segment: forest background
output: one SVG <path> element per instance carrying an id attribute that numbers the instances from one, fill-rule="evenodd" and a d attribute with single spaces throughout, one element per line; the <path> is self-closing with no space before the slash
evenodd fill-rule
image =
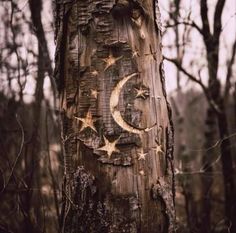
<path id="1" fill-rule="evenodd" d="M 235 63 L 236 47 L 236 3 L 232 0 L 216 0 L 212 1 L 196 0 L 178 0 L 168 1 L 160 0 L 160 5 L 162 17 L 162 39 L 168 97 L 172 107 L 175 130 L 175 163 L 177 231 L 181 233 L 189 232 L 210 233 L 230 232 L 235 212 L 235 179 L 236 150 L 235 146 L 236 128 L 236 67 Z M 27 225 L 34 225 L 35 232 L 59 232 L 63 176 L 63 160 L 61 152 L 59 112 L 56 86 L 53 77 L 55 44 L 54 37 L 53 5 L 51 0 L 5 0 L 0 2 L 0 161 L 0 232 L 23 232 Z"/>

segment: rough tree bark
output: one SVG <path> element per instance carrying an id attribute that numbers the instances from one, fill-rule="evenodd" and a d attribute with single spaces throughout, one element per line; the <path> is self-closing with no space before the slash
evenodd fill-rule
<path id="1" fill-rule="evenodd" d="M 62 118 L 62 141 L 64 148 L 65 182 L 64 191 L 64 204 L 62 210 L 62 232 L 151 232 L 165 233 L 174 232 L 174 222 L 175 218 L 174 203 L 173 139 L 173 129 L 171 121 L 171 113 L 166 97 L 162 64 L 160 28 L 160 16 L 157 1 L 149 0 L 145 1 L 123 0 L 95 0 L 91 1 L 75 0 L 57 0 L 55 5 L 56 39 L 57 45 L 55 75 L 59 87 Z"/>

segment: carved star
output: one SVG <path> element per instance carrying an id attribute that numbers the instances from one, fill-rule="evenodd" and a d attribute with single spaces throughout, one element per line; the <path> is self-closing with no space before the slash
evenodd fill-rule
<path id="1" fill-rule="evenodd" d="M 118 148 L 116 148 L 116 145 L 120 138 L 117 139 L 113 141 L 112 142 L 108 140 L 105 136 L 103 136 L 105 144 L 105 145 L 97 149 L 97 150 L 106 151 L 108 156 L 108 158 L 110 158 L 112 154 L 112 153 L 116 152 L 120 152 Z"/>
<path id="2" fill-rule="evenodd" d="M 94 122 L 97 121 L 93 119 L 92 116 L 91 112 L 89 111 L 88 111 L 85 118 L 76 117 L 74 117 L 78 120 L 82 122 L 82 125 L 79 132 L 83 131 L 86 128 L 90 128 L 96 132 L 97 134 L 97 131 L 94 125 Z"/>
<path id="3" fill-rule="evenodd" d="M 137 27 L 141 28 L 139 27 L 141 27 L 143 22 L 143 18 L 141 17 L 137 17 L 136 19 L 132 17 L 131 19 L 133 23 L 137 25 Z"/>
<path id="4" fill-rule="evenodd" d="M 92 76 L 97 76 L 98 75 L 98 71 L 96 70 L 95 70 L 91 72 Z"/>
<path id="5" fill-rule="evenodd" d="M 139 157 L 138 156 L 138 160 L 146 160 L 146 155 L 148 155 L 148 153 L 144 153 L 143 149 L 142 148 L 141 152 L 138 153 Z"/>
<path id="6" fill-rule="evenodd" d="M 136 94 L 135 98 L 141 98 L 146 99 L 149 94 L 147 89 L 143 89 L 142 87 L 138 88 L 133 88 L 136 90 L 137 94 Z"/>
<path id="7" fill-rule="evenodd" d="M 140 56 L 138 50 L 136 49 L 132 52 L 132 56 L 133 58 L 136 57 Z"/>
<path id="8" fill-rule="evenodd" d="M 95 98 L 96 100 L 98 96 L 98 94 L 99 92 L 95 89 L 90 89 L 91 93 L 91 96 Z"/>
<path id="9" fill-rule="evenodd" d="M 151 148 L 154 150 L 155 150 L 157 156 L 159 153 L 164 153 L 163 149 L 162 151 L 162 146 L 160 144 L 156 143 L 156 147 Z"/>
<path id="10" fill-rule="evenodd" d="M 139 173 L 142 177 L 143 176 L 145 175 L 144 170 L 140 170 Z"/>
<path id="11" fill-rule="evenodd" d="M 111 66 L 115 64 L 118 60 L 119 60 L 124 56 L 116 57 L 116 58 L 112 56 L 114 55 L 110 54 L 108 57 L 108 58 L 101 59 L 106 63 L 106 66 L 104 70 L 105 71 Z"/>

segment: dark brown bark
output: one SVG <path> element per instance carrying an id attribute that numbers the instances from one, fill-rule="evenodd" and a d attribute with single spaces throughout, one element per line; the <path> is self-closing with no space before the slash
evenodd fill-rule
<path id="1" fill-rule="evenodd" d="M 198 219 L 196 209 L 197 211 L 197 206 L 193 196 L 192 190 L 191 192 L 190 182 L 186 185 L 185 185 L 183 193 L 185 201 L 185 208 L 187 220 L 188 228 L 190 232 L 196 232 L 196 230 L 198 227 Z"/>
<path id="2" fill-rule="evenodd" d="M 162 62 L 160 33 L 155 21 L 159 22 L 159 13 L 155 5 L 155 1 L 116 1 L 108 0 L 86 1 L 79 0 L 75 1 L 57 1 L 55 9 L 56 13 L 56 39 L 57 43 L 55 76 L 59 85 L 60 93 L 62 116 L 65 171 L 64 204 L 62 216 L 62 232 L 119 232 L 166 233 L 174 232 L 174 200 L 173 159 L 173 132 L 169 106 L 166 100 Z"/>
<path id="3" fill-rule="evenodd" d="M 235 119 L 234 123 L 235 128 L 236 130 L 236 83 L 234 83 L 234 89 L 233 96 L 234 110 L 234 121 Z"/>
<path id="4" fill-rule="evenodd" d="M 224 182 L 225 204 L 225 213 L 227 220 L 227 225 L 230 226 L 230 232 L 233 232 L 232 233 L 236 231 L 236 202 L 235 181 L 235 169 L 233 168 L 233 164 L 230 139 L 226 138 L 229 134 L 227 122 L 226 112 L 223 101 L 222 99 L 221 107 L 222 111 L 221 114 L 217 114 L 220 138 L 222 139 L 221 146 L 221 158 L 223 174 Z"/>
<path id="5" fill-rule="evenodd" d="M 211 225 L 212 202 L 211 204 L 212 195 L 213 173 L 212 175 L 213 170 L 212 163 L 213 165 L 213 160 L 215 160 L 215 149 L 210 147 L 214 144 L 218 134 L 217 127 L 217 123 L 215 113 L 213 109 L 212 108 L 208 108 L 206 116 L 205 127 L 205 139 L 204 148 L 211 148 L 211 150 L 204 150 L 202 158 L 202 175 L 201 177 L 202 187 L 201 216 L 201 220 L 200 218 L 201 224 L 201 231 L 206 233 L 210 233 L 212 224 Z"/>
<path id="6" fill-rule="evenodd" d="M 220 145 L 221 149 L 221 159 L 223 175 L 224 184 L 225 210 L 225 215 L 228 222 L 228 226 L 231 226 L 230 232 L 236 232 L 236 218 L 235 207 L 236 203 L 235 182 L 235 177 L 234 173 L 232 155 L 231 148 L 231 144 L 230 140 L 226 138 L 229 135 L 228 122 L 226 115 L 226 109 L 225 107 L 226 101 L 221 93 L 221 85 L 217 77 L 218 66 L 219 54 L 219 37 L 218 39 L 214 37 L 211 41 L 213 46 L 208 47 L 206 44 L 207 50 L 208 65 L 209 77 L 208 92 L 211 97 L 212 101 L 216 103 L 218 111 L 214 113 L 216 116 L 220 139 L 222 141 Z"/>

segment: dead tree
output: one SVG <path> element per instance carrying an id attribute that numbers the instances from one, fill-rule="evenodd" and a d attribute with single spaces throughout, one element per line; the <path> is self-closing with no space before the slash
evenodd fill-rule
<path id="1" fill-rule="evenodd" d="M 175 218 L 174 203 L 173 141 L 173 129 L 171 121 L 171 111 L 166 99 L 162 61 L 160 23 L 160 16 L 157 1 L 107 0 L 83 1 L 84 0 L 69 1 L 57 0 L 55 5 L 56 55 L 55 77 L 57 81 L 60 95 L 60 104 L 62 120 L 62 142 L 64 150 L 65 184 L 63 189 L 64 195 L 64 204 L 62 210 L 62 232 L 136 232 L 149 233 L 156 232 L 161 233 L 174 232 L 174 222 Z"/>
<path id="2" fill-rule="evenodd" d="M 166 58 L 166 59 L 174 64 L 177 68 L 180 71 L 190 79 L 198 84 L 202 89 L 208 101 L 209 107 L 208 114 L 210 115 L 206 118 L 211 119 L 210 124 L 214 124 L 214 120 L 215 118 L 219 134 L 220 140 L 221 161 L 224 184 L 225 214 L 225 218 L 230 232 L 236 232 L 236 208 L 235 171 L 231 148 L 232 146 L 230 141 L 227 114 L 227 104 L 228 106 L 233 73 L 232 74 L 232 68 L 235 60 L 236 48 L 236 39 L 232 47 L 232 51 L 227 62 L 226 67 L 227 72 L 225 77 L 226 81 L 225 86 L 223 87 L 218 74 L 219 66 L 220 39 L 222 34 L 222 15 L 225 5 L 225 0 L 218 0 L 215 5 L 214 14 L 213 31 L 210 30 L 210 24 L 208 16 L 208 2 L 205 0 L 200 0 L 200 17 L 202 26 L 200 26 L 193 20 L 189 18 L 186 20 L 177 22 L 174 26 L 177 24 L 187 25 L 193 29 L 198 31 L 203 40 L 206 53 L 207 68 L 208 76 L 208 83 L 204 84 L 201 79 L 201 67 L 199 70 L 198 75 L 191 73 L 187 68 L 183 66 L 178 59 Z M 209 209 L 207 210 L 208 215 L 206 223 L 210 221 Z M 207 208 L 209 208 L 210 200 L 207 200 Z M 203 231 L 209 232 L 210 229 L 207 226 L 208 230 Z M 211 168 L 208 165 L 206 171 Z"/>

